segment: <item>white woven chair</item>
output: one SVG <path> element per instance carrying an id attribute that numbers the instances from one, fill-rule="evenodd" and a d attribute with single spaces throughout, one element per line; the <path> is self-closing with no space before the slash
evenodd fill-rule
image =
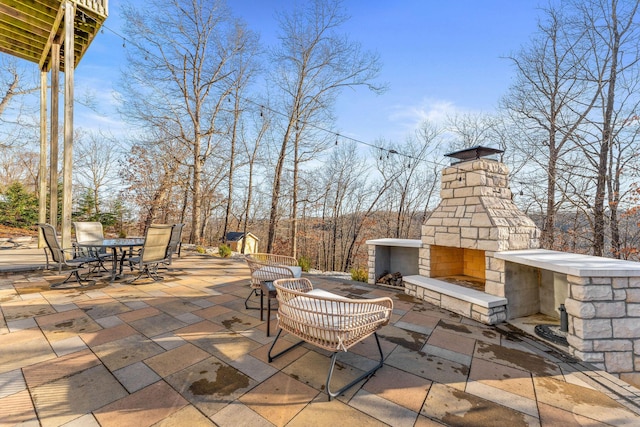
<path id="1" fill-rule="evenodd" d="M 250 307 L 248 303 L 251 297 L 260 295 L 261 285 L 264 279 L 255 275 L 256 271 L 266 266 L 297 266 L 298 262 L 295 258 L 287 256 L 265 253 L 256 253 L 246 255 L 245 258 L 251 271 L 250 286 L 251 290 L 248 296 L 245 300 L 245 309 L 256 309 L 259 307 Z M 276 276 L 271 279 L 271 281 L 280 278 L 293 277 L 287 274 L 286 275 Z M 262 303 L 260 309 L 262 313 Z"/>
<path id="2" fill-rule="evenodd" d="M 294 278 L 294 273 L 286 266 L 269 264 L 255 261 L 249 258 L 246 259 L 251 272 L 252 289 L 254 280 L 258 284 L 258 288 L 253 290 L 245 302 L 245 306 L 247 309 L 247 302 L 251 295 L 259 289 L 260 291 L 260 321 L 264 320 L 264 296 L 267 295 L 267 326 L 266 335 L 270 337 L 271 302 L 276 296 L 275 288 L 273 286 L 273 282 L 278 279 L 289 278 Z"/>
<path id="3" fill-rule="evenodd" d="M 313 289 L 312 283 L 306 278 L 296 278 L 294 279 L 279 279 L 274 282 L 279 305 L 278 314 L 278 324 L 279 330 L 268 353 L 269 362 L 304 342 L 309 343 L 326 350 L 333 352 L 326 382 L 326 389 L 329 400 L 339 395 L 360 381 L 370 376 L 383 365 L 383 354 L 376 331 L 389 323 L 394 304 L 390 298 L 360 299 L 347 298 L 323 290 Z M 338 352 L 346 350 L 373 334 L 381 357 L 377 365 L 337 391 L 331 392 L 330 384 Z M 274 355 L 270 354 L 281 335 L 282 330 L 302 340 Z"/>

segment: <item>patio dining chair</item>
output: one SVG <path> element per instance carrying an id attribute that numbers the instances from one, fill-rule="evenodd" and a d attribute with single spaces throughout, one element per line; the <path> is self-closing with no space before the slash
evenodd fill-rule
<path id="1" fill-rule="evenodd" d="M 103 240 L 104 236 L 103 225 L 99 222 L 73 222 L 73 226 L 75 230 L 76 242 L 78 243 L 82 243 L 90 241 Z M 77 252 L 85 256 L 94 256 L 99 258 L 99 266 L 105 271 L 109 271 L 104 265 L 105 261 L 111 260 L 113 255 L 107 252 L 107 248 L 103 247 L 99 248 L 81 248 L 77 247 Z"/>
<path id="2" fill-rule="evenodd" d="M 178 224 L 174 224 L 172 229 L 169 246 L 171 251 L 171 255 L 168 260 L 168 265 L 171 265 L 172 261 L 173 255 L 176 254 L 181 258 L 181 245 L 182 247 L 181 237 L 184 224 L 180 223 L 176 223 Z"/>
<path id="3" fill-rule="evenodd" d="M 170 241 L 173 225 L 165 225 L 151 224 L 145 234 L 144 243 L 138 255 L 128 258 L 130 265 L 139 270 L 139 274 L 127 283 L 131 283 L 139 279 L 143 274 L 155 281 L 163 280 L 163 277 L 157 274 L 158 267 L 162 264 L 166 264 L 171 256 Z"/>
<path id="4" fill-rule="evenodd" d="M 95 284 L 95 280 L 88 280 L 80 275 L 79 270 L 87 265 L 91 266 L 92 264 L 96 265 L 100 260 L 94 256 L 80 256 L 75 248 L 63 249 L 58 240 L 55 229 L 52 225 L 44 223 L 39 223 L 38 226 L 40 229 L 54 264 L 57 264 L 58 272 L 61 273 L 63 268 L 71 268 L 69 276 L 62 282 L 51 284 L 50 287 L 54 288 L 70 282 L 73 276 L 80 286 L 89 286 Z M 47 257 L 47 267 L 49 265 Z"/>
<path id="5" fill-rule="evenodd" d="M 268 363 L 304 342 L 332 352 L 325 388 L 329 399 L 336 397 L 362 380 L 371 376 L 382 366 L 384 358 L 377 333 L 377 330 L 389 323 L 393 309 L 393 301 L 388 297 L 368 299 L 358 299 L 348 298 L 319 289 L 314 289 L 312 283 L 306 278 L 297 278 L 293 279 L 281 279 L 274 282 L 279 305 L 278 312 L 278 324 L 279 330 L 268 353 Z M 337 391 L 331 391 L 331 381 L 337 358 L 338 352 L 347 352 L 349 348 L 366 338 L 374 334 L 380 358 L 376 365 Z M 289 346 L 275 355 L 272 352 L 283 331 L 297 337 L 300 341 Z"/>

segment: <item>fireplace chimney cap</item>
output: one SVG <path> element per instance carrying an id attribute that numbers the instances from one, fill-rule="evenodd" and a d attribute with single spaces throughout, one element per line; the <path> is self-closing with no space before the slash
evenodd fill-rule
<path id="1" fill-rule="evenodd" d="M 455 164 L 473 160 L 476 160 L 486 156 L 503 153 L 504 150 L 481 146 L 477 146 L 468 148 L 454 152 L 449 153 L 444 156 L 458 159 L 458 162 L 452 162 L 452 164 Z"/>

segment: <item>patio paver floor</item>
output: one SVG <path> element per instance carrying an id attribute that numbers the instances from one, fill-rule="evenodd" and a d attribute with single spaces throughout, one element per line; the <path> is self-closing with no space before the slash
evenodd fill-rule
<path id="1" fill-rule="evenodd" d="M 349 425 L 374 426 L 495 425 L 528 426 L 577 425 L 640 425 L 640 391 L 586 363 L 579 362 L 506 324 L 491 328 L 406 296 L 400 291 L 316 275 L 308 275 L 314 286 L 352 297 L 391 296 L 394 300 L 392 323 L 379 331 L 386 363 L 370 380 L 363 381 L 329 403 L 324 388 L 329 359 L 327 352 L 305 344 L 271 363 L 266 360 L 278 322 L 272 321 L 272 337 L 266 337 L 266 321 L 260 321 L 260 310 L 245 310 L 249 270 L 241 258 L 221 259 L 185 253 L 175 260 L 163 283 L 99 284 L 85 289 L 49 289 L 47 283 L 61 276 L 46 272 L 0 273 L 0 427 L 18 425 L 65 426 L 234 426 L 241 425 L 264 426 Z M 337 388 L 374 364 L 378 351 L 372 337 L 339 355 L 333 387 Z M 276 351 L 292 340 L 285 336 Z"/>

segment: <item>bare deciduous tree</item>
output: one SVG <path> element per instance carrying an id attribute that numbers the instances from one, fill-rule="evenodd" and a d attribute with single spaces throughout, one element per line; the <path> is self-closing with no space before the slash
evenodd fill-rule
<path id="1" fill-rule="evenodd" d="M 123 78 L 126 101 L 123 105 L 127 117 L 146 128 L 157 128 L 185 147 L 190 153 L 191 180 L 190 191 L 192 227 L 189 240 L 193 243 L 202 243 L 203 205 L 203 172 L 205 165 L 228 131 L 229 122 L 225 122 L 224 117 L 228 112 L 225 108 L 225 103 L 235 84 L 232 79 L 233 59 L 243 51 L 249 32 L 239 31 L 226 6 L 222 1 L 186 0 L 152 1 L 144 9 L 131 7 L 123 9 L 126 34 L 136 43 L 128 53 L 129 68 Z"/>
<path id="2" fill-rule="evenodd" d="M 76 161 L 74 167 L 74 173 L 78 179 L 76 181 L 85 191 L 89 191 L 93 194 L 94 212 L 91 213 L 98 216 L 105 201 L 103 201 L 103 195 L 108 192 L 118 184 L 116 172 L 117 172 L 118 143 L 112 136 L 108 136 L 101 133 L 91 132 L 77 132 L 76 141 Z"/>
<path id="3" fill-rule="evenodd" d="M 617 226 L 617 207 L 620 195 L 619 180 L 620 168 L 613 151 L 615 147 L 621 148 L 628 144 L 620 139 L 625 133 L 621 133 L 622 128 L 629 118 L 636 114 L 639 101 L 634 89 L 638 82 L 638 65 L 640 61 L 640 27 L 638 20 L 640 1 L 634 0 L 621 2 L 617 0 L 588 0 L 574 3 L 580 18 L 577 24 L 584 28 L 590 42 L 590 61 L 585 63 L 585 74 L 598 89 L 598 107 L 589 123 L 598 130 L 592 133 L 593 138 L 584 147 L 595 167 L 596 180 L 594 205 L 593 209 L 594 227 L 593 254 L 600 256 L 605 252 L 605 243 L 606 211 L 610 213 L 609 220 L 613 223 L 612 236 L 614 253 L 619 252 L 620 242 Z"/>
<path id="4" fill-rule="evenodd" d="M 339 0 L 314 0 L 280 16 L 281 46 L 273 52 L 272 60 L 277 66 L 274 72 L 274 83 L 279 89 L 282 100 L 280 106 L 285 115 L 284 130 L 274 173 L 267 245 L 267 251 L 273 251 L 281 194 L 281 184 L 285 163 L 290 153 L 290 146 L 297 153 L 304 136 L 304 131 L 311 132 L 313 127 L 308 125 L 330 123 L 332 107 L 336 97 L 343 88 L 365 86 L 374 91 L 380 91 L 384 87 L 374 85 L 372 80 L 377 77 L 380 68 L 378 56 L 361 50 L 360 45 L 350 40 L 347 36 L 338 33 L 339 28 L 347 19 Z M 293 156 L 293 174 L 297 177 L 299 156 Z M 294 227 L 292 241 L 296 240 Z M 294 178 L 294 192 L 297 185 Z M 298 204 L 295 199 L 293 205 Z"/>
<path id="5" fill-rule="evenodd" d="M 524 48 L 516 55 L 509 57 L 516 69 L 516 79 L 508 94 L 503 100 L 503 104 L 511 115 L 515 127 L 520 126 L 522 142 L 513 146 L 529 151 L 530 157 L 539 163 L 541 169 L 545 174 L 546 185 L 541 243 L 543 247 L 552 248 L 554 244 L 556 214 L 560 206 L 556 197 L 558 190 L 558 163 L 560 158 L 575 147 L 571 144 L 577 137 L 578 130 L 593 107 L 597 96 L 592 87 L 584 78 L 582 64 L 588 56 L 588 46 L 585 32 L 569 32 L 567 20 L 561 9 L 548 8 L 545 12 L 546 21 L 540 22 L 537 33 L 528 47 Z"/>

